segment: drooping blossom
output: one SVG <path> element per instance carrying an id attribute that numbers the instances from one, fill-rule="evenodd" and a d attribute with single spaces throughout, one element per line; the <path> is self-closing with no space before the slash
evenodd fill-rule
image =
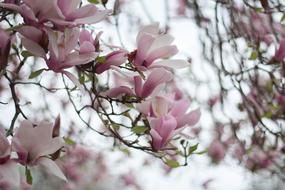
<path id="1" fill-rule="evenodd" d="M 60 29 L 62 30 L 66 27 L 74 27 L 78 25 L 87 24 L 93 24 L 98 22 L 104 19 L 107 15 L 111 13 L 111 10 L 99 10 L 94 4 L 90 4 L 83 6 L 79 8 L 79 3 L 80 5 L 81 0 L 48 0 L 50 1 L 42 0 L 23 0 L 23 3 L 19 5 L 11 3 L 0 3 L 1 7 L 9 9 L 16 11 L 22 15 L 26 24 L 37 26 L 49 22 L 51 22 Z"/>
<path id="2" fill-rule="evenodd" d="M 24 165 L 30 166 L 31 167 L 36 165 L 40 165 L 47 169 L 47 171 L 64 180 L 66 180 L 64 175 L 59 168 L 55 162 L 49 158 L 49 155 L 53 154 L 64 146 L 63 138 L 57 137 L 52 138 L 53 130 L 53 125 L 46 122 L 42 122 L 35 126 L 30 122 L 26 120 L 22 122 L 19 128 L 17 128 L 14 136 L 12 140 L 12 149 L 17 153 L 18 157 L 18 162 Z"/>
<path id="3" fill-rule="evenodd" d="M 146 101 L 137 107 L 139 111 L 147 116 L 151 129 L 150 133 L 152 138 L 152 145 L 155 150 L 159 150 L 165 147 L 168 142 L 172 136 L 178 133 L 186 126 L 192 126 L 196 124 L 199 120 L 201 114 L 199 109 L 186 113 L 190 105 L 189 101 L 183 99 L 179 100 L 175 100 L 175 95 L 170 96 L 157 96 L 148 101 Z"/>
<path id="4" fill-rule="evenodd" d="M 4 132 L 0 127 L 0 164 L 2 164 L 6 162 L 8 159 L 9 161 L 10 156 L 11 148 L 10 144 L 4 133 Z"/>
<path id="5" fill-rule="evenodd" d="M 171 35 L 167 34 L 161 34 L 159 30 L 159 24 L 155 22 L 154 24 L 148 25 L 142 28 L 139 32 L 136 39 L 137 47 L 134 58 L 134 65 L 137 69 L 141 70 L 145 70 L 147 68 L 159 67 L 180 68 L 186 67 L 189 63 L 187 61 L 178 59 L 166 59 L 178 53 L 178 49 L 175 45 L 171 45 L 174 39 Z"/>
<path id="6" fill-rule="evenodd" d="M 106 92 L 106 95 L 110 97 L 117 97 L 123 95 L 135 95 L 142 98 L 145 98 L 149 96 L 157 90 L 155 89 L 159 89 L 160 85 L 164 84 L 167 82 L 171 81 L 172 77 L 172 73 L 162 68 L 157 68 L 153 70 L 152 70 L 143 83 L 143 81 L 142 77 L 137 75 L 135 76 L 124 76 L 125 80 L 120 80 L 126 84 L 117 85 L 118 87 L 111 88 L 110 90 Z"/>
<path id="7" fill-rule="evenodd" d="M 10 50 L 10 47 L 11 43 L 9 34 L 8 34 L 3 30 L 0 28 L 0 71 L 2 71 L 7 66 L 8 62 L 8 58 Z"/>

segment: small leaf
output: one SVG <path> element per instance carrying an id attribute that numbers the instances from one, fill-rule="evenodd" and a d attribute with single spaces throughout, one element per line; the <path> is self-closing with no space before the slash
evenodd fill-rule
<path id="1" fill-rule="evenodd" d="M 31 79 L 35 78 L 41 74 L 45 69 L 42 69 L 35 71 L 30 74 L 29 79 Z"/>
<path id="2" fill-rule="evenodd" d="M 88 0 L 89 3 L 96 4 L 101 3 L 97 0 Z"/>
<path id="3" fill-rule="evenodd" d="M 26 182 L 31 185 L 32 185 L 33 178 L 32 177 L 30 170 L 26 167 L 25 173 L 26 177 Z"/>
<path id="4" fill-rule="evenodd" d="M 167 159 L 165 163 L 170 167 L 172 168 L 176 168 L 180 166 L 180 164 L 175 160 L 171 160 Z"/>
<path id="5" fill-rule="evenodd" d="M 96 59 L 97 63 L 102 64 L 103 62 L 104 64 L 106 60 L 106 56 L 98 56 Z"/>
<path id="6" fill-rule="evenodd" d="M 189 147 L 188 152 L 189 155 L 193 153 L 193 152 L 197 150 L 199 143 L 197 143 L 197 144 Z"/>
<path id="7" fill-rule="evenodd" d="M 258 51 L 254 50 L 253 52 L 252 50 L 251 56 L 250 54 L 249 60 L 256 60 L 258 56 Z"/>
<path id="8" fill-rule="evenodd" d="M 71 139 L 67 137 L 63 137 L 64 140 L 66 144 L 70 145 L 74 145 L 77 143 Z"/>
<path id="9" fill-rule="evenodd" d="M 120 125 L 118 124 L 114 124 L 116 123 L 112 124 L 112 128 L 116 131 L 118 131 L 120 129 Z"/>
<path id="10" fill-rule="evenodd" d="M 132 131 L 137 134 L 143 134 L 149 129 L 147 127 L 143 126 L 136 126 L 132 128 Z"/>
<path id="11" fill-rule="evenodd" d="M 33 56 L 33 54 L 29 52 L 24 50 L 25 51 L 22 51 L 21 55 L 25 58 L 27 58 Z"/>
<path id="12" fill-rule="evenodd" d="M 79 78 L 79 80 L 80 84 L 84 84 L 85 80 L 85 77 L 83 73 Z"/>
<path id="13" fill-rule="evenodd" d="M 281 22 L 285 21 L 285 15 L 284 13 L 281 19 Z"/>

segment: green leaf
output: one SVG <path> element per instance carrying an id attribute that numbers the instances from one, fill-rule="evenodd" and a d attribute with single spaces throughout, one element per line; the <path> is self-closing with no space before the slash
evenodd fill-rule
<path id="1" fill-rule="evenodd" d="M 96 59 L 97 63 L 101 64 L 105 63 L 106 59 L 106 56 L 98 56 Z"/>
<path id="2" fill-rule="evenodd" d="M 188 152 L 189 155 L 193 153 L 193 152 L 197 150 L 199 143 L 197 143 L 197 144 L 189 147 Z"/>
<path id="3" fill-rule="evenodd" d="M 281 22 L 285 21 L 285 14 L 283 14 L 283 15 L 280 22 Z"/>
<path id="4" fill-rule="evenodd" d="M 33 54 L 29 52 L 24 50 L 25 51 L 22 51 L 21 55 L 25 58 L 33 56 Z"/>
<path id="5" fill-rule="evenodd" d="M 41 74 L 45 69 L 42 69 L 35 71 L 30 74 L 29 79 L 31 79 L 35 78 Z"/>
<path id="6" fill-rule="evenodd" d="M 64 140 L 66 144 L 70 145 L 74 145 L 77 143 L 71 139 L 67 137 L 63 137 Z"/>
<path id="7" fill-rule="evenodd" d="M 202 150 L 204 151 L 195 152 L 195 154 L 201 155 L 207 153 L 209 151 L 207 150 Z"/>
<path id="8" fill-rule="evenodd" d="M 253 50 L 249 58 L 249 60 L 256 60 L 258 56 L 258 51 L 257 50 Z"/>
<path id="9" fill-rule="evenodd" d="M 80 84 L 84 84 L 85 82 L 85 77 L 83 73 L 79 78 L 79 80 Z"/>
<path id="10" fill-rule="evenodd" d="M 26 177 L 26 182 L 31 185 L 32 185 L 33 178 L 32 177 L 30 170 L 26 167 L 25 173 Z"/>
<path id="11" fill-rule="evenodd" d="M 167 159 L 165 163 L 170 167 L 172 168 L 176 168 L 180 166 L 180 164 L 175 160 L 171 160 Z"/>
<path id="12" fill-rule="evenodd" d="M 149 129 L 147 127 L 143 126 L 136 126 L 132 128 L 132 131 L 137 134 L 143 134 Z"/>
<path id="13" fill-rule="evenodd" d="M 113 123 L 112 126 L 112 128 L 116 131 L 118 131 L 120 129 L 120 125 L 118 124 Z"/>
<path id="14" fill-rule="evenodd" d="M 89 3 L 95 4 L 99 4 L 100 2 L 97 0 L 88 0 Z"/>

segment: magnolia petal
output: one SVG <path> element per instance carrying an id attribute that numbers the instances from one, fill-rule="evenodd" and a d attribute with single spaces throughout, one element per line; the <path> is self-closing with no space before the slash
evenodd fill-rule
<path id="1" fill-rule="evenodd" d="M 148 77 L 144 85 L 142 90 L 141 97 L 145 98 L 151 94 L 157 86 L 163 83 L 170 81 L 172 78 L 172 73 L 162 68 L 156 68 L 158 69 L 154 69 Z"/>
<path id="2" fill-rule="evenodd" d="M 159 96 L 157 96 L 157 98 L 156 96 L 152 102 L 152 109 L 155 115 L 155 116 L 159 117 L 161 116 L 165 116 L 168 112 L 170 106 L 168 101 L 163 97 Z"/>
<path id="3" fill-rule="evenodd" d="M 135 76 L 134 79 L 135 88 L 135 92 L 137 96 L 141 96 L 142 94 L 142 80 L 140 76 Z"/>
<path id="4" fill-rule="evenodd" d="M 60 137 L 55 137 L 50 140 L 50 142 L 46 143 L 43 147 L 42 145 L 40 150 L 39 150 L 37 155 L 36 158 L 43 156 L 52 154 L 54 153 L 64 146 L 64 142 L 62 138 Z"/>
<path id="5" fill-rule="evenodd" d="M 174 69 L 180 69 L 185 68 L 189 66 L 190 66 L 189 62 L 188 62 L 184 60 L 176 59 L 172 59 L 170 60 L 164 60 L 155 62 L 148 68 L 155 68 L 164 67 Z"/>
<path id="6" fill-rule="evenodd" d="M 147 68 L 150 64 L 152 64 L 154 60 L 159 59 L 164 59 L 172 56 L 178 53 L 178 50 L 176 46 L 165 46 L 154 50 L 149 53 L 147 59 L 146 57 L 147 66 L 146 64 Z"/>
<path id="7" fill-rule="evenodd" d="M 194 110 L 189 113 L 176 118 L 177 120 L 177 128 L 180 128 L 186 125 L 192 126 L 196 124 L 199 120 L 201 116 L 201 112 L 199 108 L 195 110 Z"/>
<path id="8" fill-rule="evenodd" d="M 46 57 L 46 54 L 43 48 L 38 44 L 33 41 L 26 38 L 22 38 L 21 41 L 22 39 L 22 43 L 25 48 L 31 53 L 36 56 L 44 58 Z"/>
<path id="9" fill-rule="evenodd" d="M 158 134 L 159 133 L 154 130 L 156 129 L 151 129 L 150 132 L 151 138 L 152 136 L 152 145 L 153 149 L 157 151 L 158 150 L 159 150 L 163 147 L 162 142 L 162 137 Z"/>
<path id="10" fill-rule="evenodd" d="M 161 35 L 156 38 L 153 42 L 148 52 L 151 52 L 155 50 L 163 47 L 168 46 L 174 41 L 174 38 L 169 34 L 163 34 L 165 35 Z"/>
<path id="11" fill-rule="evenodd" d="M 181 115 L 185 114 L 185 113 L 189 107 L 190 106 L 190 102 L 188 100 L 184 99 L 181 100 L 177 101 L 176 101 L 173 106 L 170 112 L 171 115 L 175 117 L 181 116 Z"/>
<path id="12" fill-rule="evenodd" d="M 106 94 L 108 96 L 112 98 L 114 98 L 118 97 L 122 95 L 132 95 L 134 94 L 132 90 L 129 87 L 125 86 L 121 86 L 119 87 L 113 88 L 107 91 Z"/>
<path id="13" fill-rule="evenodd" d="M 65 181 L 67 181 L 67 179 L 61 170 L 55 162 L 50 159 L 45 157 L 41 157 L 38 161 L 38 165 L 39 164 L 45 167 L 45 169 L 51 173 L 52 174 Z"/>
<path id="14" fill-rule="evenodd" d="M 79 49 L 80 54 L 88 53 L 95 52 L 95 48 L 93 44 L 92 43 L 88 41 L 84 41 L 80 46 L 80 51 Z"/>
<path id="15" fill-rule="evenodd" d="M 18 32 L 26 38 L 27 38 L 35 42 L 40 42 L 42 40 L 43 32 L 39 29 L 35 27 L 31 26 L 23 26 L 16 30 L 18 31 Z"/>

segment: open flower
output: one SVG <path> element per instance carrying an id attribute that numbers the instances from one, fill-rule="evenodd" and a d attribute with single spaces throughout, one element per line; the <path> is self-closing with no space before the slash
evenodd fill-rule
<path id="1" fill-rule="evenodd" d="M 35 26 L 43 24 L 49 21 L 56 25 L 58 29 L 62 30 L 66 27 L 73 27 L 78 25 L 87 24 L 93 24 L 98 22 L 104 19 L 107 15 L 111 13 L 111 10 L 99 10 L 94 4 L 90 4 L 85 6 L 79 7 L 81 0 L 23 0 L 22 4 L 18 5 L 11 3 L 0 3 L 0 6 L 9 9 L 16 11 L 22 15 L 26 24 L 35 25 Z"/>
<path id="2" fill-rule="evenodd" d="M 196 109 L 187 113 L 187 111 L 190 105 L 189 101 L 185 99 L 175 100 L 175 96 L 173 95 L 168 95 L 166 96 L 157 96 L 153 98 L 138 105 L 137 108 L 139 111 L 149 117 L 154 118 L 158 118 L 168 116 L 172 116 L 176 121 L 176 125 L 175 129 L 179 129 L 184 127 L 185 126 L 192 126 L 196 124 L 199 120 L 201 115 L 200 109 Z"/>
<path id="3" fill-rule="evenodd" d="M 178 49 L 175 45 L 171 45 L 174 39 L 171 35 L 167 34 L 160 34 L 159 27 L 159 23 L 154 23 L 154 24 L 143 27 L 138 34 L 136 40 L 137 48 L 134 59 L 134 65 L 140 70 L 145 70 L 146 68 L 161 67 L 178 68 L 182 68 L 187 66 L 190 64 L 186 61 L 177 59 L 167 60 L 160 60 L 165 59 L 170 57 L 178 53 Z"/>
<path id="4" fill-rule="evenodd" d="M 53 130 L 53 125 L 46 122 L 42 122 L 38 125 L 34 127 L 32 123 L 26 120 L 22 122 L 20 126 L 17 130 L 12 140 L 12 148 L 18 155 L 18 160 L 21 164 L 30 166 L 39 165 L 43 166 L 53 174 L 58 177 L 65 180 L 66 179 L 64 175 L 54 161 L 49 158 L 49 156 L 57 151 L 64 146 L 63 138 L 57 137 L 52 138 Z"/>
<path id="5" fill-rule="evenodd" d="M 187 126 L 192 126 L 196 124 L 199 120 L 201 114 L 199 109 L 186 113 L 190 105 L 189 101 L 184 99 L 176 100 L 175 98 L 175 94 L 171 95 L 157 96 L 153 98 L 138 105 L 137 109 L 147 117 L 150 125 L 151 130 L 150 132 L 152 139 L 152 146 L 155 151 L 160 150 L 165 147 L 173 135 L 177 134 Z"/>

